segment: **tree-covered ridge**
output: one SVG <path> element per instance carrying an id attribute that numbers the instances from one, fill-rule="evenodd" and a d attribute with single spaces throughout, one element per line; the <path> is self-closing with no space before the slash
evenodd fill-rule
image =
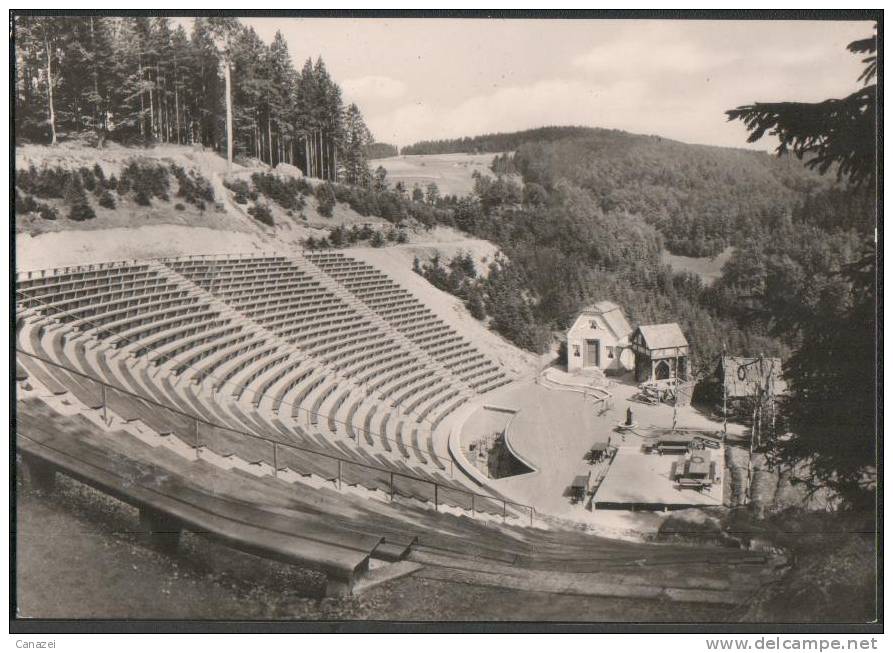
<path id="1" fill-rule="evenodd" d="M 378 159 L 398 156 L 399 152 L 398 148 L 394 145 L 387 143 L 379 142 L 375 142 L 369 144 L 366 148 L 366 155 L 368 159 Z"/>
<path id="2" fill-rule="evenodd" d="M 520 173 L 526 182 L 525 192 L 536 194 L 543 188 L 550 192 L 563 182 L 587 190 L 602 211 L 609 213 L 618 211 L 641 217 L 662 234 L 664 245 L 671 253 L 690 256 L 714 256 L 727 246 L 745 243 L 764 225 L 794 211 L 807 196 L 824 193 L 832 184 L 791 156 L 775 157 L 756 151 L 687 144 L 655 136 L 636 135 L 617 130 L 577 127 L 549 127 L 507 134 L 497 134 L 447 141 L 425 142 L 403 149 L 402 154 L 489 151 L 504 153 L 494 158 L 492 169 L 497 175 Z"/>
<path id="3" fill-rule="evenodd" d="M 671 253 L 692 256 L 713 256 L 727 246 L 745 243 L 760 225 L 792 210 L 807 194 L 818 192 L 829 185 L 791 157 L 775 158 L 763 153 L 735 149 L 690 145 L 654 136 L 641 136 L 606 130 L 592 130 L 586 137 L 550 142 L 529 142 L 519 147 L 514 157 L 514 165 L 529 182 L 551 190 L 564 180 L 588 191 L 602 210 L 608 212 L 622 211 L 640 216 L 663 235 L 665 245 Z"/>
<path id="4" fill-rule="evenodd" d="M 507 133 L 497 133 L 451 139 L 421 141 L 412 145 L 406 146 L 401 149 L 401 155 L 412 155 L 462 153 L 485 153 L 490 152 L 497 153 L 513 151 L 526 142 L 533 141 L 550 142 L 558 139 L 581 137 L 592 131 L 592 128 L 579 126 L 548 126 L 539 128 Z"/>
<path id="5" fill-rule="evenodd" d="M 100 147 L 107 137 L 124 142 L 198 144 L 238 156 L 255 158 L 273 165 L 284 162 L 298 166 L 311 176 L 354 183 L 368 183 L 367 148 L 373 141 L 356 104 L 345 107 L 339 87 L 329 74 L 322 59 L 307 60 L 300 71 L 294 68 L 287 43 L 280 32 L 266 45 L 253 30 L 230 18 L 194 18 L 191 34 L 165 17 L 19 16 L 14 22 L 16 139 L 55 144 L 62 137 L 90 135 Z M 231 118 L 232 140 L 227 137 Z"/>
<path id="6" fill-rule="evenodd" d="M 793 298 L 811 298 L 810 282 L 828 270 L 853 258 L 865 233 L 871 233 L 875 221 L 871 198 L 822 180 L 795 160 L 740 150 L 692 146 L 609 132 L 590 134 L 586 138 L 522 145 L 513 157 L 495 157 L 493 171 L 520 171 L 521 183 L 511 176 L 476 176 L 474 197 L 441 202 L 450 209 L 453 226 L 497 244 L 511 263 L 501 281 L 507 293 L 484 293 L 486 314 L 502 316 L 489 325 L 523 348 L 540 350 L 548 344 L 551 330 L 564 331 L 584 304 L 608 298 L 621 305 L 634 323 L 680 322 L 693 347 L 696 372 L 711 372 L 723 348 L 737 355 L 785 355 L 792 343 L 782 338 L 775 316 L 789 316 Z M 705 248 L 700 217 L 717 220 L 726 230 L 713 232 L 710 250 L 732 243 L 737 248 L 718 283 L 707 287 L 695 274 L 675 273 L 661 262 L 661 251 L 672 236 L 683 251 L 701 253 Z M 422 270 L 432 283 L 451 278 L 429 265 Z M 613 143 L 622 138 L 625 156 L 612 156 L 606 152 L 622 150 Z M 441 284 L 445 290 L 458 291 L 462 284 Z M 648 194 L 663 198 L 663 207 Z M 676 232 L 667 214 L 675 215 Z"/>

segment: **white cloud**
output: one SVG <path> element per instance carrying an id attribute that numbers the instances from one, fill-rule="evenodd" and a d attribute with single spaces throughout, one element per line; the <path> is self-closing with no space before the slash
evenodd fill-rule
<path id="1" fill-rule="evenodd" d="M 402 81 L 386 76 L 371 75 L 362 77 L 347 79 L 341 85 L 347 96 L 356 101 L 369 100 L 392 100 L 402 97 L 407 92 L 407 85 Z"/>

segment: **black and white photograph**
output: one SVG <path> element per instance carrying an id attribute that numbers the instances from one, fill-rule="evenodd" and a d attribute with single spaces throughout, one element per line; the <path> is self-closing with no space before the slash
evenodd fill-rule
<path id="1" fill-rule="evenodd" d="M 238 622 L 288 628 L 500 630 L 672 626 L 704 633 L 767 632 L 786 624 L 865 633 L 882 631 L 882 275 L 881 170 L 882 10 L 791 12 L 446 12 L 72 11 L 31 9 L 10 12 L 10 521 L 10 629 L 53 632 L 53 625 L 158 623 L 152 632 Z M 731 647 L 706 639 L 692 650 Z"/>

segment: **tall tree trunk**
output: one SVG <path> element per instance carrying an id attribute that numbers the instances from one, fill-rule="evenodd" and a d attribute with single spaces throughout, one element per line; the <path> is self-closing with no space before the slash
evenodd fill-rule
<path id="1" fill-rule="evenodd" d="M 154 84 L 150 84 L 148 91 L 149 93 L 150 115 L 150 130 L 153 138 L 157 138 L 157 132 L 155 119 L 154 98 L 153 88 Z M 149 75 L 151 78 L 151 70 L 149 67 Z"/>
<path id="2" fill-rule="evenodd" d="M 323 163 L 323 176 L 326 180 L 330 180 L 329 159 L 327 149 L 327 141 L 325 131 L 320 131 L 320 142 L 321 156 Z"/>
<path id="3" fill-rule="evenodd" d="M 141 62 L 141 55 L 138 55 L 138 69 L 140 84 L 139 96 L 140 98 L 140 104 L 139 129 L 141 138 L 144 137 L 144 122 L 145 110 L 144 93 L 142 88 L 143 80 L 143 72 Z"/>
<path id="4" fill-rule="evenodd" d="M 257 110 L 255 108 L 254 131 L 255 151 L 255 155 L 258 160 L 262 162 L 262 147 L 261 134 L 259 124 L 259 118 Z"/>
<path id="5" fill-rule="evenodd" d="M 94 24 L 94 19 L 91 15 L 90 21 L 91 47 L 93 51 L 94 60 L 92 64 L 92 71 L 93 87 L 95 99 L 94 114 L 94 128 L 97 138 L 98 147 L 102 150 L 104 142 L 105 121 L 101 106 L 101 99 L 99 95 L 98 84 L 98 71 L 95 60 L 96 52 Z"/>
<path id="6" fill-rule="evenodd" d="M 267 126 L 268 148 L 270 160 L 270 166 L 273 167 L 274 166 L 273 147 L 271 126 L 270 115 L 268 110 L 267 121 Z"/>
<path id="7" fill-rule="evenodd" d="M 225 89 L 226 101 L 226 116 L 227 138 L 227 163 L 231 166 L 233 159 L 233 123 L 231 78 L 230 63 L 228 59 L 224 59 L 224 66 Z"/>
<path id="8" fill-rule="evenodd" d="M 177 144 L 181 144 L 181 132 L 180 113 L 178 93 L 178 86 L 175 77 L 175 92 L 174 96 L 175 102 L 176 128 L 176 136 Z M 175 74 L 176 77 L 176 71 Z"/>
<path id="9" fill-rule="evenodd" d="M 325 179 L 325 166 L 324 153 L 322 145 L 322 132 L 320 129 L 317 133 L 318 165 L 318 177 L 321 179 Z"/>
<path id="10" fill-rule="evenodd" d="M 304 171 L 305 175 L 309 177 L 312 176 L 310 172 L 310 154 L 309 139 L 307 134 L 304 135 L 305 157 L 305 169 Z"/>
<path id="11" fill-rule="evenodd" d="M 167 97 L 165 86 L 165 80 L 160 71 L 160 63 L 156 60 L 156 78 L 158 105 L 159 137 L 163 143 L 168 140 L 168 126 L 166 101 Z"/>
<path id="12" fill-rule="evenodd" d="M 57 145 L 57 137 L 55 125 L 55 116 L 53 96 L 53 90 L 52 67 L 51 63 L 52 57 L 48 35 L 44 31 L 44 39 L 47 57 L 47 74 L 48 96 L 48 103 L 49 119 L 51 130 L 51 145 Z"/>
<path id="13" fill-rule="evenodd" d="M 311 155 L 310 170 L 311 170 L 310 175 L 312 177 L 317 177 L 317 171 L 316 136 L 316 132 L 315 130 L 310 133 L 310 157 Z"/>

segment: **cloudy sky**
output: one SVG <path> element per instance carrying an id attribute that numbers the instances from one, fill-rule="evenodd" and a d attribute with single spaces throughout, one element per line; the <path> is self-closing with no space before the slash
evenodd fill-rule
<path id="1" fill-rule="evenodd" d="M 298 67 L 305 58 L 322 56 L 348 101 L 357 102 L 377 140 L 405 145 L 424 139 L 445 138 L 550 125 L 581 124 L 659 135 L 688 142 L 746 147 L 743 126 L 726 122 L 723 110 L 754 101 L 793 100 L 812 101 L 841 96 L 853 90 L 862 67 L 858 58 L 845 50 L 847 43 L 872 34 L 870 22 L 562 20 L 397 19 L 243 19 L 269 43 L 278 28 L 283 32 Z"/>

